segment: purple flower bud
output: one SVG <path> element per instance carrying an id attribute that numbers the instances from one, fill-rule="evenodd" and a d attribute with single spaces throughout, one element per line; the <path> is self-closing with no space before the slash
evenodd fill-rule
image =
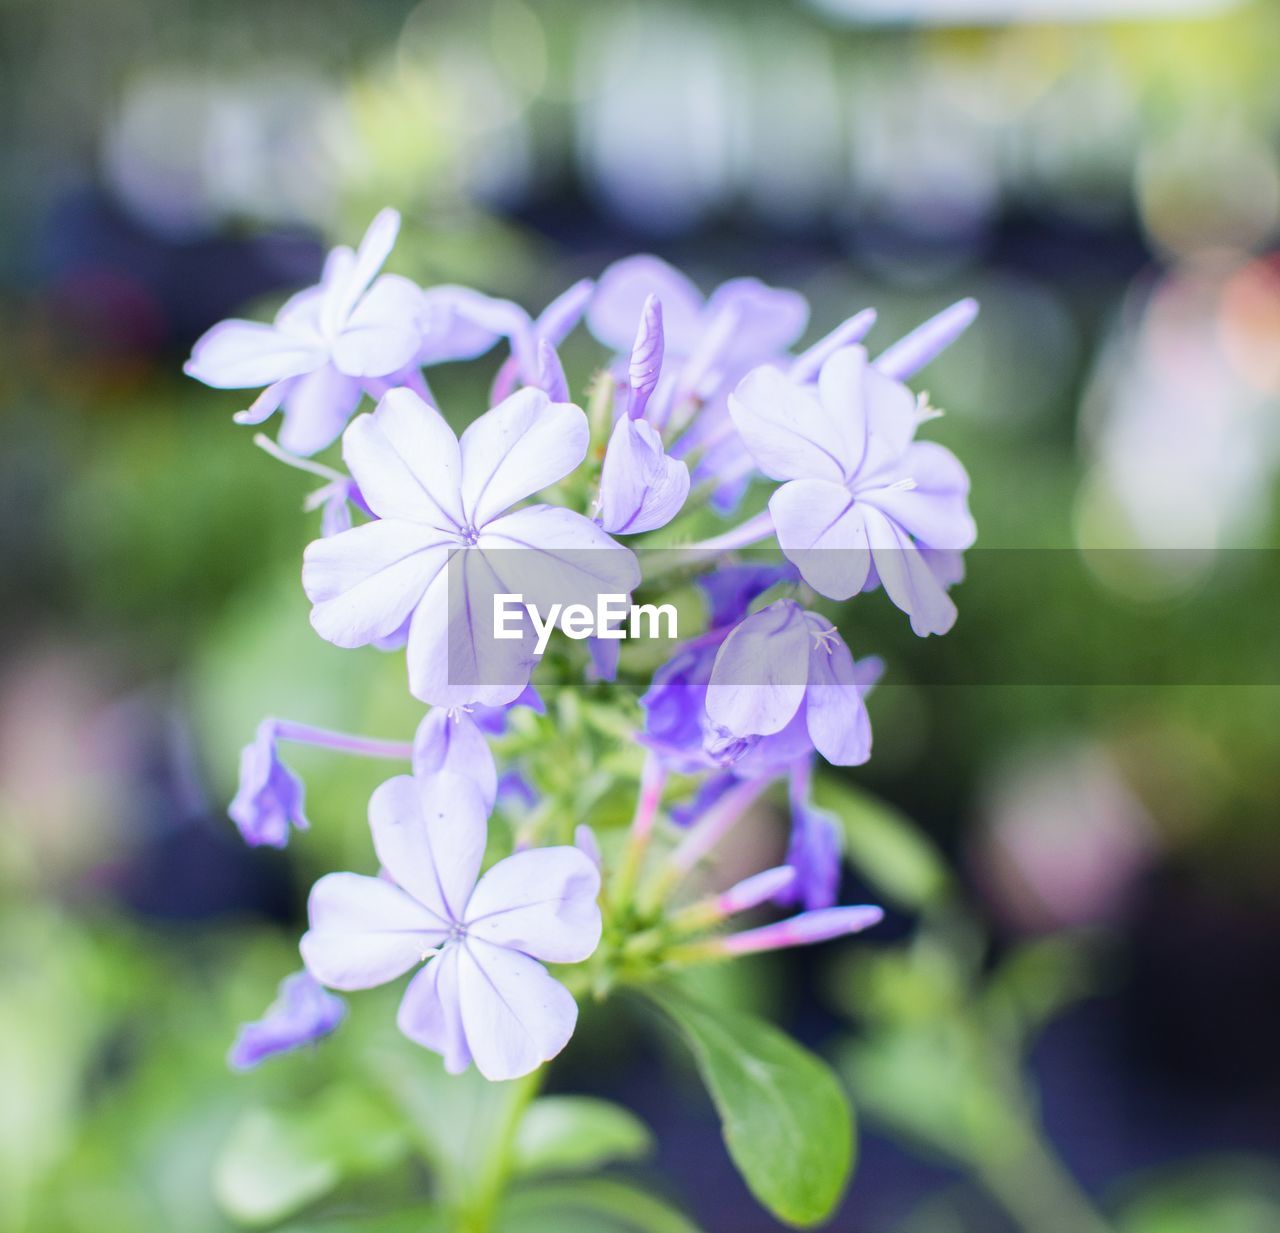
<path id="1" fill-rule="evenodd" d="M 829 908 L 804 913 L 774 924 L 729 935 L 714 943 L 715 948 L 726 955 L 737 956 L 817 943 L 862 931 L 879 923 L 883 918 L 883 910 L 877 906 L 861 905 Z"/>
<path id="2" fill-rule="evenodd" d="M 797 873 L 794 881 L 778 895 L 777 902 L 783 906 L 800 905 L 809 910 L 828 908 L 838 902 L 841 856 L 839 825 L 834 816 L 815 807 L 809 797 L 810 766 L 807 762 L 801 771 L 793 773 L 790 795 L 791 799 L 792 825 L 787 860 Z"/>
<path id="3" fill-rule="evenodd" d="M 278 722 L 268 718 L 259 725 L 254 740 L 241 751 L 238 790 L 228 810 L 246 843 L 252 846 L 286 847 L 292 827 L 303 831 L 310 826 L 304 812 L 304 785 L 277 757 Z"/>
<path id="4" fill-rule="evenodd" d="M 874 367 L 885 375 L 898 380 L 905 380 L 916 374 L 956 341 L 977 317 L 979 309 L 976 299 L 966 298 L 941 311 L 885 350 L 874 362 Z"/>
<path id="5" fill-rule="evenodd" d="M 631 419 L 641 419 L 649 399 L 657 385 L 661 374 L 664 351 L 664 336 L 661 303 L 655 295 L 650 294 L 645 301 L 637 334 L 630 358 L 628 370 L 630 397 L 627 413 Z"/>
<path id="6" fill-rule="evenodd" d="M 814 378 L 826 360 L 839 349 L 860 343 L 875 323 L 878 315 L 874 309 L 865 309 L 849 318 L 823 338 L 800 354 L 793 362 L 789 374 L 792 381 L 805 382 Z"/>
<path id="7" fill-rule="evenodd" d="M 228 1056 L 228 1063 L 232 1069 L 243 1071 L 255 1067 L 270 1056 L 294 1050 L 318 1040 L 334 1031 L 342 1021 L 346 1012 L 345 1001 L 326 990 L 305 971 L 292 973 L 281 982 L 277 997 L 261 1019 L 243 1025 Z"/>
<path id="8" fill-rule="evenodd" d="M 718 896 L 716 902 L 720 916 L 729 916 L 746 911 L 777 897 L 796 880 L 796 870 L 787 864 L 763 871 L 739 882 Z"/>

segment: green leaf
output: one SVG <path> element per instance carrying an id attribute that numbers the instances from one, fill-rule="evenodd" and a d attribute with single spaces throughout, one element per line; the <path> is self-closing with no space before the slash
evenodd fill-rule
<path id="1" fill-rule="evenodd" d="M 645 990 L 678 1027 L 688 1042 L 721 1119 L 724 1140 L 732 1159 L 757 1199 L 782 1220 L 800 1227 L 819 1223 L 831 1214 L 844 1191 L 854 1163 L 854 1128 L 852 1111 L 840 1083 L 828 1066 L 776 1028 L 748 1014 L 700 1002 L 668 985 Z"/>
<path id="2" fill-rule="evenodd" d="M 513 1166 L 518 1173 L 527 1174 L 591 1169 L 611 1162 L 640 1159 L 651 1151 L 654 1142 L 648 1128 L 628 1110 L 605 1100 L 579 1096 L 552 1096 L 536 1100 L 525 1113 L 519 1125 L 513 1144 Z"/>
<path id="3" fill-rule="evenodd" d="M 513 1103 L 520 1098 L 520 1083 L 490 1083 L 473 1068 L 457 1076 L 446 1074 L 442 1061 L 394 1031 L 365 1049 L 361 1060 L 380 1088 L 392 1099 L 412 1127 L 416 1141 L 430 1165 L 441 1196 L 454 1206 L 468 1203 L 485 1184 L 491 1145 L 504 1134 Z"/>
<path id="4" fill-rule="evenodd" d="M 499 1233 L 701 1233 L 698 1227 L 680 1212 L 652 1194 L 628 1184 L 610 1179 L 592 1178 L 554 1184 L 542 1184 L 513 1192 L 503 1206 L 498 1225 Z"/>
<path id="5" fill-rule="evenodd" d="M 434 1207 L 418 1207 L 375 1215 L 363 1214 L 359 1216 L 308 1220 L 279 1229 L 279 1233 L 454 1233 L 455 1227 L 446 1210 Z"/>
<path id="6" fill-rule="evenodd" d="M 820 776 L 814 786 L 814 804 L 835 814 L 842 824 L 846 856 L 886 898 L 906 907 L 916 909 L 934 904 L 948 893 L 950 881 L 946 864 L 930 840 L 912 822 L 892 806 L 843 780 Z"/>
<path id="7" fill-rule="evenodd" d="M 320 1099 L 294 1109 L 253 1108 L 245 1112 L 234 1125 L 214 1166 L 213 1185 L 216 1198 L 226 1213 L 243 1224 L 259 1226 L 275 1223 L 329 1193 L 346 1177 L 379 1173 L 404 1159 L 409 1147 L 406 1138 L 384 1107 L 352 1086 L 329 1089 Z"/>
<path id="8" fill-rule="evenodd" d="M 248 1111 L 238 1120 L 214 1168 L 213 1182 L 216 1199 L 227 1214 L 242 1224 L 269 1225 L 293 1213 L 329 1192 L 341 1179 L 341 1170 L 335 1160 L 315 1151 L 301 1126 L 270 1110 L 261 1108 Z"/>

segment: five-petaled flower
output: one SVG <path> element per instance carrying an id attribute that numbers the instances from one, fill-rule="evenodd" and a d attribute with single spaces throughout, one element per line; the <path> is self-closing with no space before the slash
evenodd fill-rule
<path id="1" fill-rule="evenodd" d="M 405 991 L 396 1021 L 407 1037 L 441 1054 L 450 1073 L 463 1071 L 473 1061 L 486 1079 L 501 1080 L 522 1076 L 561 1052 L 576 1026 L 577 1006 L 571 994 L 542 965 L 585 961 L 595 951 L 603 928 L 597 900 L 601 875 L 592 860 L 578 847 L 544 847 L 515 853 L 480 874 L 487 838 L 486 809 L 472 781 L 447 773 L 425 778 L 397 777 L 381 785 L 371 797 L 368 816 L 383 877 L 334 872 L 318 880 L 309 899 L 310 928 L 300 943 L 307 970 L 322 984 L 346 991 L 385 984 L 425 961 Z"/>
<path id="2" fill-rule="evenodd" d="M 328 255 L 320 283 L 289 298 L 271 325 L 234 318 L 217 324 L 197 341 L 184 371 L 207 385 L 225 389 L 267 387 L 249 408 L 235 416 L 239 423 L 258 424 L 283 405 L 286 416 L 279 440 L 284 449 L 303 456 L 317 452 L 335 440 L 358 405 L 367 379 L 388 377 L 412 362 L 421 345 L 425 326 L 424 294 L 414 282 L 396 275 L 378 275 L 394 243 L 401 222 L 397 211 L 387 209 L 376 215 L 356 252 L 342 245 Z"/>
<path id="3" fill-rule="evenodd" d="M 706 715 L 723 733 L 721 744 L 727 758 L 745 768 L 767 750 L 771 765 L 790 764 L 814 748 L 834 765 L 856 765 L 868 760 L 871 750 L 871 729 L 853 656 L 835 628 L 823 616 L 803 610 L 795 601 L 784 598 L 745 618 L 727 637 L 718 650 L 706 689 Z"/>
<path id="4" fill-rule="evenodd" d="M 544 612 L 556 604 L 595 603 L 598 595 L 630 593 L 641 580 L 637 559 L 583 514 L 543 503 L 514 510 L 510 507 L 561 479 L 583 461 L 588 445 L 587 417 L 573 404 L 554 403 L 539 389 L 522 389 L 473 422 L 458 439 L 437 410 L 406 388 L 388 392 L 372 415 L 357 417 L 343 437 L 343 456 L 376 520 L 312 543 L 304 554 L 303 585 L 313 603 L 312 624 L 326 640 L 350 648 L 389 637 L 408 619 L 407 657 L 411 692 L 424 702 L 447 707 L 510 702 L 524 690 L 534 663 L 533 636 L 501 641 L 483 623 L 492 614 L 494 593 L 518 594 Z"/>
<path id="5" fill-rule="evenodd" d="M 728 401 L 733 421 L 762 472 L 782 483 L 768 505 L 781 547 L 813 588 L 831 599 L 847 599 L 879 578 L 891 600 L 908 614 L 916 634 L 945 633 L 955 621 L 956 609 L 925 550 L 957 551 L 971 546 L 977 534 L 967 506 L 969 478 L 958 460 L 940 444 L 913 440 L 922 415 L 917 399 L 905 386 L 869 365 L 861 346 L 838 349 L 822 366 L 816 388 L 798 383 L 773 368 L 757 368 L 740 383 Z"/>

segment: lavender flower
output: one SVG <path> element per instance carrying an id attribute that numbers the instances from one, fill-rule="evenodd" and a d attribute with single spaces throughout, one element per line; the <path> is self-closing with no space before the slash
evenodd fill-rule
<path id="1" fill-rule="evenodd" d="M 326 447 L 339 435 L 361 398 L 365 379 L 386 377 L 407 365 L 419 349 L 425 327 L 421 290 L 406 278 L 378 274 L 395 241 L 400 222 L 398 212 L 387 209 L 375 217 L 356 252 L 342 246 L 329 253 L 319 285 L 294 295 L 280 310 L 272 325 L 232 318 L 213 327 L 197 341 L 184 371 L 208 385 L 226 389 L 267 387 L 248 409 L 235 416 L 238 423 L 259 424 L 283 405 L 286 413 L 279 443 L 294 454 L 306 456 Z"/>
<path id="2" fill-rule="evenodd" d="M 968 476 L 953 454 L 935 443 L 912 441 L 922 415 L 910 390 L 869 366 L 861 346 L 837 350 L 822 366 L 816 390 L 793 382 L 776 370 L 760 367 L 741 382 L 729 401 L 734 422 L 762 472 L 783 482 L 769 505 L 781 548 L 811 586 L 832 599 L 847 599 L 867 585 L 872 566 L 893 603 L 908 613 L 916 634 L 943 633 L 953 625 L 957 611 L 920 549 L 962 550 L 972 544 L 977 533 L 967 507 Z"/>
<path id="3" fill-rule="evenodd" d="M 776 897 L 775 902 L 785 906 L 799 904 L 810 911 L 830 907 L 837 902 L 840 878 L 841 850 L 839 823 L 833 815 L 814 806 L 810 794 L 812 763 L 807 760 L 793 769 L 790 782 L 791 834 L 786 859 L 797 875 Z"/>
<path id="4" fill-rule="evenodd" d="M 720 646 L 707 686 L 706 713 L 723 734 L 720 748 L 741 764 L 734 768 L 740 772 L 763 757 L 774 765 L 785 757 L 790 763 L 813 747 L 834 765 L 856 765 L 870 758 L 871 730 L 851 654 L 832 624 L 816 614 L 802 610 L 793 600 L 780 600 L 743 620 Z"/>
<path id="5" fill-rule="evenodd" d="M 277 747 L 279 733 L 277 720 L 267 719 L 260 723 L 253 741 L 243 748 L 240 760 L 238 789 L 227 811 L 248 845 L 285 848 L 292 829 L 306 830 L 310 827 L 304 811 L 304 785 L 279 759 Z"/>
<path id="6" fill-rule="evenodd" d="M 616 422 L 603 461 L 600 486 L 600 522 L 605 529 L 616 534 L 636 534 L 665 526 L 682 508 L 689 492 L 690 480 L 687 464 L 666 455 L 660 433 L 641 417 L 659 381 L 664 350 L 663 327 L 660 302 L 651 294 L 645 302 L 628 369 L 629 395 L 626 411 Z"/>
<path id="7" fill-rule="evenodd" d="M 588 856 L 575 847 L 533 848 L 503 859 L 478 878 L 486 845 L 486 810 L 472 781 L 447 773 L 424 779 L 396 777 L 375 790 L 368 809 L 374 844 L 385 878 L 335 872 L 318 880 L 309 900 L 310 929 L 301 940 L 302 957 L 313 977 L 333 989 L 356 990 L 383 984 L 425 961 L 403 996 L 397 1022 L 407 1036 L 444 1057 L 446 1068 L 456 1074 L 473 1062 L 489 1080 L 515 1079 L 555 1056 L 566 1045 L 576 1025 L 577 1007 L 570 993 L 547 973 L 541 962 L 577 963 L 592 955 L 600 939 L 599 871 Z"/>
<path id="8" fill-rule="evenodd" d="M 793 291 L 768 287 L 755 278 L 737 278 L 724 283 L 705 299 L 688 277 L 654 256 L 638 255 L 615 262 L 602 275 L 586 313 L 588 330 L 601 342 L 619 355 L 628 355 L 648 297 L 656 297 L 662 304 L 665 356 L 672 362 L 655 396 L 661 407 L 652 419 L 662 427 L 679 397 L 694 395 L 705 397 L 718 381 L 740 375 L 754 365 L 783 354 L 805 329 L 809 309 L 803 297 Z"/>
<path id="9" fill-rule="evenodd" d="M 437 707 L 430 710 L 418 726 L 413 743 L 413 773 L 421 778 L 447 771 L 469 778 L 479 791 L 487 813 L 492 811 L 498 792 L 498 774 L 493 754 L 478 724 L 466 713 Z"/>
<path id="10" fill-rule="evenodd" d="M 261 1019 L 242 1026 L 228 1056 L 228 1063 L 233 1069 L 242 1071 L 254 1068 L 269 1057 L 311 1044 L 333 1032 L 345 1018 L 346 1006 L 342 999 L 328 992 L 304 970 L 287 976 L 280 984 L 277 997 Z"/>
<path id="11" fill-rule="evenodd" d="M 671 450 L 676 457 L 697 455 L 691 481 L 711 485 L 711 503 L 723 511 L 737 505 L 754 468 L 728 417 L 724 396 L 752 366 L 780 359 L 805 328 L 809 310 L 804 298 L 794 291 L 769 287 L 754 278 L 731 279 L 705 299 L 687 276 L 654 256 L 638 255 L 616 262 L 603 273 L 587 313 L 587 326 L 596 338 L 621 356 L 629 354 L 636 322 L 650 297 L 662 302 L 663 340 L 663 376 L 643 399 L 646 420 L 663 435 L 679 436 Z M 631 363 L 623 382 L 629 384 Z"/>
<path id="12" fill-rule="evenodd" d="M 551 402 L 540 390 L 523 389 L 472 423 L 459 441 L 437 411 L 409 390 L 387 393 L 373 414 L 356 419 L 344 435 L 344 459 L 377 520 L 311 544 L 304 555 L 303 586 L 313 603 L 312 624 L 324 639 L 349 648 L 391 636 L 409 619 L 407 648 L 410 688 L 416 697 L 434 706 L 501 705 L 522 693 L 533 665 L 532 637 L 499 641 L 479 628 L 480 614 L 491 613 L 494 592 L 518 593 L 545 612 L 555 603 L 595 602 L 598 593 L 629 593 L 640 582 L 637 559 L 581 514 L 543 504 L 508 512 L 511 506 L 570 473 L 584 458 L 588 439 L 587 419 L 575 405 Z"/>

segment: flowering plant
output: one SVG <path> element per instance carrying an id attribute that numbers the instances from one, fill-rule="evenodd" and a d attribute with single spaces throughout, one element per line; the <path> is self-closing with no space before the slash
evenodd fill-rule
<path id="1" fill-rule="evenodd" d="M 862 345 L 876 318 L 864 310 L 795 355 L 809 312 L 801 295 L 740 277 L 703 296 L 683 274 L 653 256 L 628 257 L 564 293 L 535 319 L 516 304 L 461 287 L 424 288 L 382 270 L 400 225 L 391 210 L 377 216 L 357 250 L 335 249 L 318 286 L 291 297 L 271 325 L 227 320 L 198 340 L 186 371 L 217 388 L 264 388 L 236 420 L 259 425 L 283 407 L 280 439 L 256 438 L 274 456 L 325 480 L 307 504 L 323 510 L 319 537 L 305 550 L 301 574 L 316 634 L 339 646 L 405 653 L 408 689 L 426 708 L 413 740 L 381 740 L 267 718 L 244 752 L 231 816 L 248 844 L 282 847 L 308 825 L 303 784 L 281 759 L 281 743 L 302 742 L 406 765 L 372 794 L 366 871 L 326 873 L 311 890 L 301 962 L 261 1021 L 243 1028 L 230 1060 L 241 1069 L 321 1039 L 351 1017 L 337 994 L 393 982 L 413 969 L 395 1020 L 404 1036 L 442 1057 L 445 1071 L 515 1082 L 510 1126 L 526 1124 L 542 1070 L 573 1038 L 580 1008 L 632 987 L 654 1002 L 688 1042 L 720 1115 L 729 1152 L 758 1199 L 787 1222 L 812 1225 L 834 1210 L 853 1164 L 853 1123 L 845 1094 L 825 1064 L 772 1026 L 700 993 L 696 974 L 708 964 L 865 931 L 883 917 L 875 905 L 837 906 L 841 842 L 835 819 L 814 802 L 815 765 L 857 766 L 872 755 L 868 699 L 883 665 L 854 655 L 822 604 L 881 589 L 920 635 L 947 632 L 957 615 L 949 594 L 974 535 L 965 470 L 948 450 L 917 435 L 935 412 L 904 384 L 968 326 L 977 306 L 963 300 L 871 359 Z M 792 824 L 785 860 L 726 886 L 707 881 L 707 860 L 730 843 L 743 815 L 777 783 L 786 783 Z M 486 410 L 456 434 L 427 384 L 431 365 L 479 356 L 506 342 Z M 573 627 L 570 618 L 609 596 L 637 597 L 698 627 L 672 645 L 631 644 L 617 622 Z M 580 321 L 607 353 L 580 409 L 556 349 Z M 483 1185 L 454 1205 L 463 1228 L 488 1229 L 510 1178 L 504 1139 Z M 772 903 L 790 913 L 772 923 L 739 925 L 736 919 Z M 343 471 L 308 460 L 341 436 Z M 550 639 L 538 613 L 557 613 L 566 639 Z M 498 628 L 498 602 L 515 597 L 514 626 Z M 738 511 L 764 492 L 768 505 L 749 515 Z M 746 553 L 775 537 L 781 554 Z"/>

